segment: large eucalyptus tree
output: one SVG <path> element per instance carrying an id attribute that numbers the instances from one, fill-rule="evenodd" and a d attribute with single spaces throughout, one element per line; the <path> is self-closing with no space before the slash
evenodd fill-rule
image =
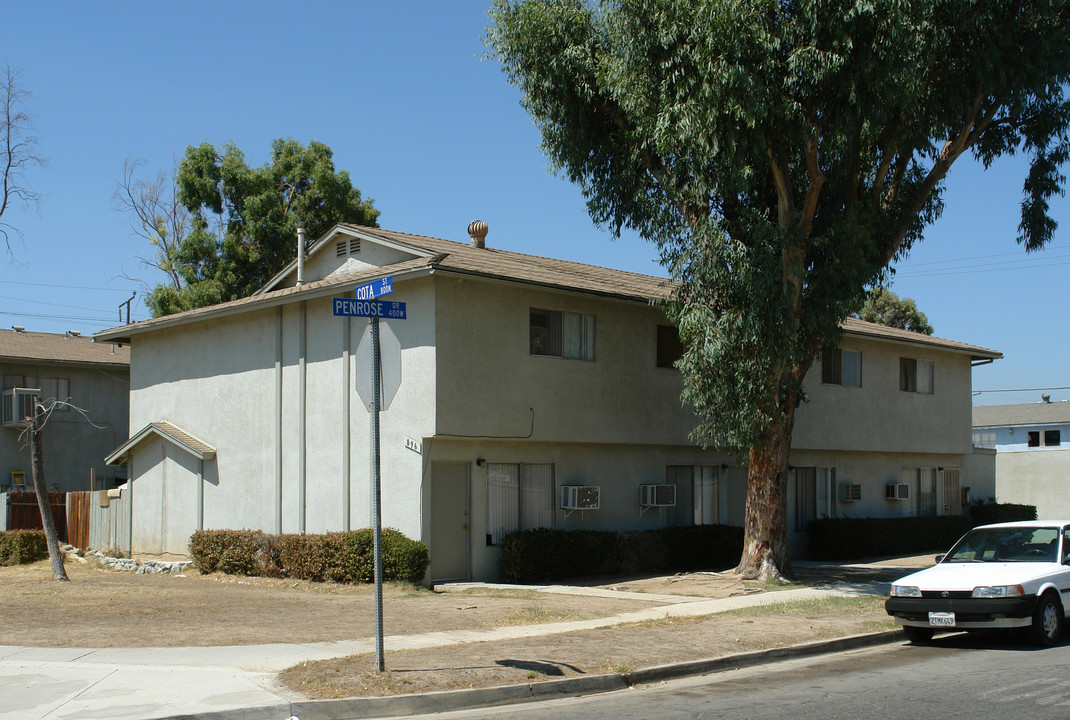
<path id="1" fill-rule="evenodd" d="M 905 255 L 941 210 L 942 186 L 950 166 L 967 153 L 987 164 L 1000 155 L 1028 154 L 1019 242 L 1029 250 L 1044 246 L 1055 233 L 1047 202 L 1063 190 L 1070 107 L 1064 95 L 1070 69 L 1070 0 L 606 0 L 494 0 L 487 41 L 541 132 L 545 151 L 557 169 L 583 189 L 593 220 L 617 231 L 628 226 L 658 245 L 672 276 L 682 281 L 669 309 L 688 348 L 681 362 L 685 398 L 702 418 L 692 437 L 702 444 L 735 451 L 749 462 L 744 549 L 738 571 L 746 577 L 777 577 L 791 572 L 786 543 L 786 482 L 793 424 L 805 374 L 822 349 L 838 342 L 841 321 L 861 305 L 866 289 L 882 279 L 891 260 Z"/>

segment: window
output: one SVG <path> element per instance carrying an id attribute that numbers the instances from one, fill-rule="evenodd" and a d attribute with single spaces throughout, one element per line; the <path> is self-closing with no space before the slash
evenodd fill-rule
<path id="1" fill-rule="evenodd" d="M 822 352 L 822 383 L 853 387 L 861 387 L 861 352 L 857 351 L 838 349 L 827 349 Z"/>
<path id="2" fill-rule="evenodd" d="M 915 495 L 917 503 L 915 509 L 917 516 L 926 517 L 933 517 L 939 515 L 937 502 L 938 492 L 937 468 L 920 468 L 916 470 L 917 487 L 918 491 Z"/>
<path id="3" fill-rule="evenodd" d="M 535 355 L 594 361 L 594 315 L 532 308 L 530 312 L 530 354 Z"/>
<path id="4" fill-rule="evenodd" d="M 997 430 L 987 429 L 985 430 L 973 430 L 973 447 L 993 449 L 996 448 Z"/>
<path id="5" fill-rule="evenodd" d="M 909 358 L 900 358 L 900 391 L 924 394 L 933 394 L 933 362 L 928 360 L 920 360 Z"/>
<path id="6" fill-rule="evenodd" d="M 1028 431 L 1028 447 L 1041 447 L 1041 441 L 1043 438 L 1043 447 L 1061 446 L 1061 430 L 1048 430 L 1038 431 Z"/>
<path id="7" fill-rule="evenodd" d="M 554 464 L 515 464 L 487 463 L 487 545 L 497 545 L 507 535 L 513 532 L 553 526 Z"/>
<path id="8" fill-rule="evenodd" d="M 684 526 L 716 524 L 718 520 L 718 487 L 717 468 L 713 466 L 684 466 L 667 466 L 666 471 L 666 483 L 676 486 L 675 526 Z"/>
<path id="9" fill-rule="evenodd" d="M 657 325 L 657 354 L 656 367 L 673 368 L 676 362 L 682 357 L 684 349 L 677 328 L 671 326 Z"/>

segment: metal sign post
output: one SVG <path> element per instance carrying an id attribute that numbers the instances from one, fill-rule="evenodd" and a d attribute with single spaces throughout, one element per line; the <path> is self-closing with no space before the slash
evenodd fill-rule
<path id="1" fill-rule="evenodd" d="M 371 415 L 372 488 L 373 492 L 375 612 L 376 618 L 376 671 L 385 671 L 383 632 L 382 586 L 383 580 L 381 498 L 380 418 L 381 404 L 381 391 L 380 318 L 406 319 L 406 307 L 404 302 L 379 302 L 375 299 L 393 291 L 392 277 L 387 278 L 355 288 L 355 299 L 343 298 L 334 298 L 332 304 L 334 316 L 369 317 L 371 336 L 371 398 L 368 404 Z"/>

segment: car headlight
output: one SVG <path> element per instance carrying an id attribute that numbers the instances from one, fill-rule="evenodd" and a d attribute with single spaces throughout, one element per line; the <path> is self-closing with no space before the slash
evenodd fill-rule
<path id="1" fill-rule="evenodd" d="M 999 598 L 1021 596 L 1025 593 L 1021 585 L 1010 585 L 1008 586 L 978 586 L 973 589 L 971 597 L 976 598 Z"/>
<path id="2" fill-rule="evenodd" d="M 891 597 L 923 597 L 919 587 L 913 586 L 904 586 L 892 585 L 890 593 Z"/>

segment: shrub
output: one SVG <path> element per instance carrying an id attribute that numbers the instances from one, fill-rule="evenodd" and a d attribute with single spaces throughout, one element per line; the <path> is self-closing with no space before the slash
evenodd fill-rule
<path id="1" fill-rule="evenodd" d="M 947 550 L 975 524 L 966 516 L 941 516 L 935 517 L 862 518 L 827 518 L 812 521 L 808 526 L 810 556 L 826 560 L 843 560 Z"/>
<path id="2" fill-rule="evenodd" d="M 1033 520 L 1037 519 L 1037 510 L 1036 506 L 1018 504 L 978 502 L 969 506 L 969 512 L 976 525 L 980 525 L 1014 521 Z"/>
<path id="3" fill-rule="evenodd" d="M 30 563 L 46 558 L 48 554 L 47 544 L 44 532 L 40 530 L 13 530 L 0 532 L 0 566 L 6 566 Z"/>
<path id="4" fill-rule="evenodd" d="M 372 582 L 374 578 L 374 536 L 372 528 L 357 531 L 320 534 L 286 534 L 277 536 L 250 530 L 223 530 L 197 531 L 190 537 L 189 548 L 199 570 L 204 573 L 217 571 L 226 573 L 278 577 L 289 577 L 320 582 Z M 429 564 L 429 553 L 426 544 L 408 538 L 396 530 L 386 527 L 382 533 L 384 580 L 396 580 L 417 583 L 422 580 Z"/>
<path id="5" fill-rule="evenodd" d="M 515 532 L 503 538 L 499 568 L 502 578 L 511 582 L 528 582 L 558 580 L 569 577 L 655 571 L 679 571 L 730 567 L 738 561 L 742 551 L 743 528 L 715 525 L 688 527 L 670 527 L 641 531 L 573 531 L 542 529 Z"/>

